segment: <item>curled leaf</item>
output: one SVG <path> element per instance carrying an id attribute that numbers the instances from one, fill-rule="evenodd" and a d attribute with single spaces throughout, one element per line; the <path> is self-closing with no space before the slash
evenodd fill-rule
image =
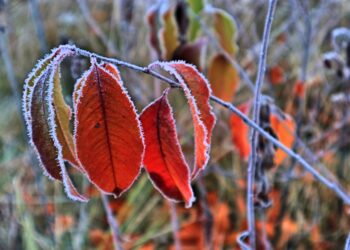
<path id="1" fill-rule="evenodd" d="M 170 106 L 167 97 L 169 90 L 168 88 L 159 99 L 157 99 L 143 110 L 140 118 L 144 132 L 145 144 L 145 154 L 143 164 L 156 188 L 167 198 L 176 201 L 185 201 L 187 207 L 191 207 L 192 203 L 194 200 L 193 192 L 190 183 L 190 170 L 184 158 L 180 145 L 178 141 L 174 117 Z"/>
<path id="2" fill-rule="evenodd" d="M 175 9 L 174 6 L 166 8 L 164 11 L 161 12 L 161 23 L 162 27 L 159 31 L 158 34 L 158 38 L 160 42 L 160 46 L 162 54 L 162 59 L 167 60 L 171 60 L 174 52 L 179 45 L 179 41 L 178 40 L 179 34 L 176 21 L 174 11 L 175 13 Z"/>
<path id="3" fill-rule="evenodd" d="M 237 71 L 230 62 L 225 56 L 221 54 L 216 54 L 211 60 L 208 71 L 208 78 L 212 88 L 214 95 L 224 100 L 224 101 L 231 102 L 236 92 L 236 90 L 239 84 L 239 75 Z"/>
<path id="4" fill-rule="evenodd" d="M 150 65 L 150 68 L 158 66 L 171 74 L 177 79 L 187 98 L 190 108 L 194 125 L 195 147 L 195 165 L 192 174 L 192 178 L 196 177 L 200 170 L 204 169 L 209 159 L 209 154 L 212 132 L 216 119 L 209 102 L 211 91 L 210 87 L 205 77 L 196 70 L 196 68 L 191 65 L 181 62 L 174 61 L 172 62 L 156 62 Z"/>
<path id="5" fill-rule="evenodd" d="M 135 108 L 126 91 L 123 86 L 122 81 L 116 77 L 115 72 L 118 72 L 116 68 L 110 64 L 100 66 L 94 61 L 90 68 L 82 79 L 81 86 L 76 88 L 78 99 L 75 104 L 75 138 L 77 154 L 82 165 L 91 181 L 104 192 L 113 194 L 118 197 L 129 188 L 136 179 L 140 172 L 141 162 L 143 155 L 143 143 L 141 129 Z"/>
<path id="6" fill-rule="evenodd" d="M 69 177 L 63 161 L 63 147 L 66 145 L 62 145 L 61 142 L 66 142 L 64 136 L 60 137 L 58 134 L 63 131 L 59 128 L 61 124 L 56 124 L 57 120 L 62 118 L 58 118 L 55 105 L 54 89 L 57 85 L 59 80 L 59 66 L 61 61 L 67 56 L 71 55 L 73 52 L 68 50 L 56 58 L 52 62 L 43 72 L 40 77 L 33 82 L 33 88 L 29 96 L 29 103 L 30 113 L 28 115 L 30 138 L 31 143 L 36 151 L 40 162 L 46 174 L 52 178 L 63 182 L 67 195 L 74 200 L 87 201 L 86 197 L 83 196 L 77 191 Z M 59 109 L 62 115 L 66 110 Z M 59 96 L 60 92 L 55 92 L 56 96 Z"/>
<path id="7" fill-rule="evenodd" d="M 55 116 L 56 130 L 57 136 L 59 141 L 62 146 L 62 152 L 63 158 L 81 170 L 81 169 L 77 160 L 72 134 L 69 127 L 71 116 L 71 111 L 70 107 L 66 103 L 62 94 L 62 88 L 60 82 L 60 75 L 59 68 L 54 72 L 54 76 L 53 83 L 54 84 L 53 91 L 53 101 L 55 109 Z"/>
<path id="8" fill-rule="evenodd" d="M 28 130 L 29 136 L 31 136 L 30 125 L 31 122 L 30 117 L 31 119 L 30 112 L 30 104 L 31 106 L 30 100 L 33 88 L 35 84 L 49 66 L 50 64 L 55 58 L 57 56 L 61 53 L 61 48 L 56 48 L 49 54 L 43 59 L 39 61 L 27 78 L 25 81 L 23 93 L 22 103 L 22 107 L 24 115 L 24 117 Z"/>

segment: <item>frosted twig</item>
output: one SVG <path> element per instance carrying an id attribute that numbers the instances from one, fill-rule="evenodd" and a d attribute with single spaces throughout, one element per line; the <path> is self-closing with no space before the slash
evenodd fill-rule
<path id="1" fill-rule="evenodd" d="M 178 235 L 179 227 L 178 218 L 176 209 L 176 205 L 172 202 L 168 202 L 170 208 L 171 222 L 173 236 L 175 248 L 175 250 L 181 250 L 181 243 Z"/>
<path id="2" fill-rule="evenodd" d="M 255 85 L 254 99 L 253 112 L 253 121 L 259 126 L 260 121 L 259 116 L 260 116 L 261 96 L 261 90 L 266 69 L 266 59 L 270 33 L 277 0 L 269 0 L 268 11 L 266 17 L 263 36 L 262 41 L 262 45 L 259 58 L 259 63 L 257 77 Z M 251 153 L 248 166 L 247 177 L 247 215 L 248 221 L 249 239 L 251 249 L 256 249 L 255 238 L 255 225 L 254 202 L 254 192 L 253 192 L 255 176 L 255 170 L 257 162 L 257 156 L 258 134 L 257 130 L 252 127 L 250 140 L 251 142 Z"/>
<path id="3" fill-rule="evenodd" d="M 106 213 L 107 219 L 112 233 L 115 250 L 123 250 L 122 243 L 121 245 L 120 238 L 119 227 L 116 219 L 113 215 L 112 211 L 109 205 L 108 197 L 104 194 L 101 193 L 101 197 L 104 209 Z"/>
<path id="4" fill-rule="evenodd" d="M 243 241 L 249 236 L 249 232 L 245 231 L 243 232 L 239 235 L 238 234 L 237 241 L 237 242 L 241 249 L 246 250 L 252 250 L 251 247 L 250 247 Z"/>
<path id="5" fill-rule="evenodd" d="M 344 250 L 350 250 L 350 233 L 349 233 L 346 240 L 344 248 Z"/>

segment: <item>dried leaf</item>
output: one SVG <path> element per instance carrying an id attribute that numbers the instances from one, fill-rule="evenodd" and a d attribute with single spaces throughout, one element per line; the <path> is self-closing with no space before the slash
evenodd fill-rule
<path id="1" fill-rule="evenodd" d="M 292 148 L 295 139 L 295 135 L 296 125 L 294 119 L 290 116 L 286 114 L 284 118 L 278 116 L 272 113 L 271 112 L 270 119 L 271 127 L 277 136 L 280 142 L 282 143 L 289 148 Z M 287 155 L 283 150 L 279 148 L 276 152 L 275 154 L 274 161 L 276 165 L 280 165 L 286 157 Z"/>
<path id="2" fill-rule="evenodd" d="M 166 10 L 161 13 L 161 21 L 162 27 L 159 31 L 158 34 L 158 38 L 160 42 L 160 46 L 162 53 L 162 59 L 165 60 L 171 60 L 174 52 L 179 45 L 179 41 L 178 40 L 179 34 L 178 30 L 174 13 L 174 6 L 167 8 Z"/>
<path id="3" fill-rule="evenodd" d="M 190 183 L 190 170 L 184 158 L 177 136 L 175 122 L 172 111 L 167 98 L 169 89 L 164 91 L 162 96 L 145 108 L 140 117 L 140 118 L 144 132 L 145 142 L 145 154 L 143 164 L 156 188 L 167 198 L 176 201 L 185 201 L 187 207 L 191 207 L 194 200 L 193 192 Z"/>
<path id="4" fill-rule="evenodd" d="M 305 94 L 305 83 L 303 81 L 299 80 L 297 80 L 294 85 L 293 90 L 293 94 L 299 98 L 303 98 Z"/>
<path id="5" fill-rule="evenodd" d="M 218 38 L 219 42 L 221 46 L 225 51 L 231 55 L 235 55 L 238 49 L 238 47 L 236 43 L 237 37 L 237 27 L 236 23 L 230 14 L 225 11 L 221 9 L 213 8 L 212 13 L 213 17 L 213 24 L 215 33 Z"/>
<path id="6" fill-rule="evenodd" d="M 196 70 L 196 68 L 191 65 L 180 62 L 156 62 L 150 65 L 150 68 L 158 66 L 173 75 L 178 81 L 184 92 L 190 106 L 190 108 L 194 125 L 195 145 L 195 165 L 192 174 L 192 178 L 196 177 L 200 170 L 204 169 L 209 159 L 209 154 L 212 132 L 216 119 L 209 102 L 211 91 L 210 87 L 205 77 Z"/>
<path id="7" fill-rule="evenodd" d="M 160 58 L 161 54 L 161 50 L 159 42 L 157 32 L 158 34 L 158 21 L 157 23 L 158 15 L 159 11 L 158 4 L 157 5 L 150 8 L 147 13 L 146 18 L 149 29 L 149 42 L 150 46 L 154 49 L 156 53 L 158 58 Z"/>
<path id="8" fill-rule="evenodd" d="M 140 172 L 141 162 L 143 154 L 143 143 L 140 124 L 137 115 L 136 110 L 126 91 L 123 87 L 122 81 L 115 76 L 116 68 L 111 64 L 101 66 L 94 61 L 82 80 L 81 87 L 76 89 L 78 92 L 78 99 L 75 105 L 75 136 L 77 155 L 83 167 L 86 171 L 91 181 L 104 192 L 113 194 L 118 197 L 129 188 L 136 179 Z"/>
<path id="9" fill-rule="evenodd" d="M 56 131 L 58 139 L 62 147 L 62 151 L 63 159 L 68 161 L 79 169 L 82 170 L 76 158 L 76 154 L 73 139 L 72 134 L 69 127 L 71 116 L 71 109 L 66 103 L 63 96 L 62 92 L 62 88 L 60 82 L 60 73 L 58 67 L 54 74 L 53 85 L 54 83 L 53 94 L 53 101 L 55 109 L 55 113 Z"/>
<path id="10" fill-rule="evenodd" d="M 249 128 L 240 117 L 233 113 L 232 112 L 230 119 L 230 123 L 232 135 L 232 139 L 233 143 L 238 151 L 240 156 L 243 160 L 247 161 L 250 153 L 249 132 Z M 248 102 L 241 104 L 238 108 L 241 112 L 247 115 L 248 115 L 249 111 L 250 111 L 251 103 L 249 100 Z"/>
<path id="11" fill-rule="evenodd" d="M 43 59 L 39 61 L 27 78 L 25 81 L 23 95 L 23 99 L 22 99 L 24 118 L 26 122 L 27 128 L 30 129 L 30 125 L 29 125 L 31 121 L 30 118 L 30 102 L 31 94 L 34 85 L 38 79 L 44 72 L 48 67 L 53 60 L 60 54 L 61 50 L 61 48 L 56 48 L 49 54 Z M 30 135 L 31 131 L 29 130 L 28 132 L 30 137 Z"/>
<path id="12" fill-rule="evenodd" d="M 174 51 L 173 60 L 182 60 L 186 62 L 194 65 L 199 69 L 201 69 L 201 64 L 203 52 L 204 49 L 206 44 L 206 40 L 204 39 L 198 39 L 197 41 L 190 43 L 186 43 L 181 45 Z"/>
<path id="13" fill-rule="evenodd" d="M 39 78 L 33 82 L 33 89 L 30 93 L 29 100 L 30 113 L 28 115 L 30 137 L 31 143 L 35 149 L 41 164 L 46 174 L 52 178 L 63 182 L 67 195 L 74 200 L 87 201 L 86 197 L 79 194 L 69 177 L 63 161 L 63 150 L 57 134 L 57 128 L 55 122 L 57 118 L 55 110 L 54 95 L 54 87 L 55 76 L 57 76 L 60 62 L 67 56 L 71 55 L 73 51 L 68 51 L 62 53 L 48 66 Z"/>
<path id="14" fill-rule="evenodd" d="M 227 59 L 224 55 L 220 54 L 216 54 L 211 60 L 208 71 L 208 78 L 212 88 L 214 95 L 228 102 L 232 102 L 234 96 L 236 92 L 237 88 L 239 84 L 239 75 L 237 71 Z"/>
<path id="15" fill-rule="evenodd" d="M 184 0 L 179 0 L 181 1 L 177 1 L 175 11 L 175 16 L 181 42 L 185 42 L 186 40 L 186 34 L 188 29 L 189 23 L 189 19 L 187 11 L 188 5 L 186 1 Z"/>
<path id="16" fill-rule="evenodd" d="M 275 85 L 278 85 L 283 83 L 285 79 L 284 72 L 283 68 L 281 66 L 277 65 L 276 65 L 272 67 L 268 70 L 268 76 L 271 83 Z"/>

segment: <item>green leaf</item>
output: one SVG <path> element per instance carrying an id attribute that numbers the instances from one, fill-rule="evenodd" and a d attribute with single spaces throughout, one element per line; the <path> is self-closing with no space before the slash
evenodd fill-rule
<path id="1" fill-rule="evenodd" d="M 216 35 L 222 48 L 228 53 L 231 55 L 235 55 L 238 51 L 238 47 L 236 43 L 237 37 L 237 27 L 236 23 L 230 14 L 223 10 L 216 8 L 212 10 L 213 26 Z"/>

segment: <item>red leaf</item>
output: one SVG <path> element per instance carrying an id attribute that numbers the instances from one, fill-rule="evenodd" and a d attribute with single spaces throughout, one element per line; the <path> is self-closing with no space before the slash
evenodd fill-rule
<path id="1" fill-rule="evenodd" d="M 123 87 L 121 80 L 116 78 L 117 70 L 112 64 L 99 65 L 94 61 L 91 67 L 82 79 L 81 86 L 76 88 L 78 92 L 78 99 L 75 105 L 75 138 L 78 157 L 92 182 L 104 192 L 113 194 L 119 196 L 131 186 L 139 174 L 143 152 L 143 144 L 140 125 L 135 108 L 126 91 Z"/>
<path id="2" fill-rule="evenodd" d="M 165 197 L 176 201 L 180 201 L 184 200 L 186 203 L 186 207 L 191 207 L 194 198 L 190 183 L 190 170 L 185 160 L 180 146 L 178 141 L 174 118 L 172 112 L 172 110 L 168 102 L 167 97 L 169 89 L 164 91 L 163 95 L 144 109 L 140 117 L 140 118 L 144 132 L 145 142 L 145 154 L 143 164 L 155 186 Z"/>
<path id="3" fill-rule="evenodd" d="M 299 98 L 303 98 L 305 94 L 305 85 L 303 81 L 299 80 L 297 80 L 294 85 L 293 90 L 293 94 Z"/>
<path id="4" fill-rule="evenodd" d="M 232 139 L 233 143 L 238 151 L 239 154 L 242 159 L 247 160 L 249 156 L 250 152 L 249 133 L 249 128 L 243 121 L 240 117 L 233 113 L 232 114 L 230 118 L 230 122 L 232 135 Z M 248 102 L 244 103 L 239 106 L 238 107 L 239 110 L 245 114 L 248 114 L 250 109 L 251 103 L 249 100 Z"/>
<path id="5" fill-rule="evenodd" d="M 194 124 L 195 144 L 195 165 L 192 174 L 192 178 L 194 178 L 198 175 L 199 171 L 204 169 L 209 159 L 209 154 L 212 132 L 216 119 L 209 102 L 211 90 L 207 81 L 203 75 L 198 72 L 194 66 L 180 62 L 155 62 L 149 67 L 159 66 L 174 76 L 180 84 L 184 92 L 189 104 Z"/>
<path id="6" fill-rule="evenodd" d="M 282 118 L 272 113 L 271 112 L 270 119 L 271 127 L 276 134 L 280 142 L 282 143 L 289 148 L 292 148 L 295 138 L 294 133 L 295 135 L 296 125 L 294 119 L 290 116 L 284 113 L 285 117 L 286 118 Z M 284 160 L 287 156 L 287 155 L 283 150 L 279 148 L 276 152 L 274 158 L 275 163 L 276 165 L 280 165 Z"/>
<path id="7" fill-rule="evenodd" d="M 271 83 L 275 85 L 277 85 L 282 84 L 285 80 L 284 71 L 282 67 L 278 65 L 271 67 L 268 71 L 268 75 Z"/>

